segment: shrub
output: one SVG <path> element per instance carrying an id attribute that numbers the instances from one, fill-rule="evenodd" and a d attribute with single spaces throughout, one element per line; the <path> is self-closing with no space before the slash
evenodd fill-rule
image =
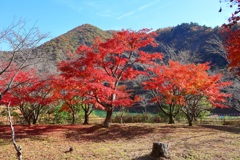
<path id="1" fill-rule="evenodd" d="M 122 118 L 122 123 L 160 123 L 165 122 L 165 119 L 160 117 L 158 114 L 142 113 L 125 113 Z M 115 123 L 121 123 L 121 116 L 119 114 L 115 114 L 112 119 L 112 122 Z"/>

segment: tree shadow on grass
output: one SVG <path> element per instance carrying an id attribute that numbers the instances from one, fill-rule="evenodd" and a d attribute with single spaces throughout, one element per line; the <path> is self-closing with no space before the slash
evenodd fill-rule
<path id="1" fill-rule="evenodd" d="M 139 157 L 137 157 L 130 160 L 168 160 L 172 158 L 166 158 L 162 157 L 158 158 L 153 158 L 152 156 L 148 155 L 144 155 Z"/>
<path id="2" fill-rule="evenodd" d="M 14 125 L 15 133 L 15 138 L 28 138 L 43 135 L 55 134 L 57 132 L 65 137 L 70 140 L 75 140 L 92 141 L 97 142 L 111 140 L 125 139 L 126 140 L 131 139 L 135 137 L 147 136 L 148 134 L 155 133 L 161 134 L 164 136 L 175 131 L 175 126 L 174 128 L 170 127 L 158 126 L 146 124 L 122 124 L 124 125 L 117 124 L 113 124 L 108 128 L 103 127 L 103 125 L 98 124 L 96 125 L 34 125 L 30 126 L 24 125 Z M 11 139 L 11 133 L 10 126 L 6 125 L 2 125 L 0 128 L 0 139 Z"/>
<path id="3" fill-rule="evenodd" d="M 18 138 L 29 138 L 29 136 L 34 136 L 47 134 L 52 132 L 63 131 L 75 129 L 77 127 L 73 127 L 76 125 L 30 125 L 32 126 L 24 125 L 14 125 L 15 137 Z M 9 125 L 1 125 L 0 128 L 0 138 L 3 139 L 10 139 L 11 137 L 11 130 Z"/>
<path id="4" fill-rule="evenodd" d="M 115 139 L 124 137 L 129 138 L 134 138 L 132 137 L 150 133 L 154 131 L 154 127 L 135 126 L 121 125 L 120 125 L 115 124 L 110 127 L 106 128 L 101 125 L 34 125 L 30 126 L 24 125 L 16 125 L 14 126 L 15 134 L 16 138 L 29 138 L 29 136 L 35 136 L 47 134 L 57 132 L 61 132 L 65 133 L 66 138 L 77 140 L 80 139 L 97 140 L 106 139 L 106 140 L 113 137 Z M 10 139 L 11 137 L 11 133 L 10 126 L 8 125 L 3 125 L 1 126 L 0 127 L 0 138 L 3 139 Z"/>
<path id="5" fill-rule="evenodd" d="M 229 132 L 237 134 L 240 134 L 240 127 L 230 126 L 225 126 L 211 125 L 200 125 L 201 127 L 215 129 L 221 131 Z"/>
<path id="6" fill-rule="evenodd" d="M 74 140 L 81 140 L 98 142 L 103 141 L 111 140 L 126 139 L 126 140 L 131 139 L 135 137 L 144 136 L 146 135 L 154 132 L 156 128 L 154 127 L 149 127 L 138 125 L 121 125 L 115 124 L 108 128 L 106 128 L 101 125 L 95 125 L 90 127 L 83 130 L 81 130 L 81 129 L 68 132 L 65 134 L 67 139 Z"/>
<path id="7" fill-rule="evenodd" d="M 133 160 L 156 160 L 149 155 L 144 155 L 136 158 L 131 159 Z"/>

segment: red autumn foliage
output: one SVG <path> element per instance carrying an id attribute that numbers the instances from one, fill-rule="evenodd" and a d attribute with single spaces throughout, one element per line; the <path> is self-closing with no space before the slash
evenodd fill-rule
<path id="1" fill-rule="evenodd" d="M 238 29 L 239 30 L 229 31 L 228 33 L 225 40 L 224 45 L 227 52 L 227 58 L 229 62 L 229 66 L 231 70 L 232 71 L 236 72 L 239 76 L 240 74 L 240 52 L 239 54 L 240 48 L 240 30 Z"/>
<path id="2" fill-rule="evenodd" d="M 228 20 L 229 21 L 228 24 L 223 24 L 224 29 L 225 27 L 224 34 L 226 34 L 227 35 L 224 44 L 225 48 L 227 52 L 227 60 L 228 60 L 230 64 L 229 63 L 230 70 L 235 72 L 238 76 L 240 73 L 240 68 L 239 70 L 240 64 L 240 57 L 239 53 L 240 49 L 239 45 L 240 37 L 239 25 L 237 26 L 237 30 L 232 26 L 234 26 L 239 23 L 240 18 L 240 14 L 239 16 L 240 10 L 240 0 L 227 0 L 231 3 L 230 4 L 231 9 L 232 7 L 237 5 L 237 9 L 236 10 Z"/>
<path id="3" fill-rule="evenodd" d="M 230 3 L 229 7 L 231 8 L 236 5 L 237 5 L 237 8 L 234 12 L 230 18 L 228 18 L 228 24 L 223 24 L 223 27 L 228 28 L 230 28 L 239 22 L 240 18 L 239 14 L 240 12 L 240 0 L 226 0 Z"/>
<path id="4" fill-rule="evenodd" d="M 146 70 L 154 64 L 156 59 L 162 59 L 162 55 L 158 53 L 148 53 L 142 50 L 142 48 L 148 45 L 156 46 L 158 44 L 154 42 L 154 37 L 156 34 L 147 29 L 144 29 L 137 32 L 129 30 L 123 30 L 119 32 L 114 33 L 112 38 L 104 42 L 99 38 L 95 39 L 95 44 L 89 47 L 84 45 L 79 46 L 76 52 L 78 56 L 77 58 L 71 61 L 64 61 L 59 64 L 59 68 L 62 72 L 62 75 L 66 78 L 72 78 L 76 79 L 89 90 L 89 92 L 94 99 L 95 97 L 96 106 L 103 109 L 107 111 L 107 123 L 109 123 L 113 108 L 120 106 L 130 107 L 135 102 L 130 98 L 130 94 L 127 87 L 123 87 L 124 85 L 123 81 L 131 80 L 135 78 L 141 74 L 147 74 Z M 134 66 L 138 64 L 144 65 L 144 70 L 137 70 Z"/>
<path id="5" fill-rule="evenodd" d="M 42 109 L 51 103 L 55 101 L 52 96 L 52 91 L 53 89 L 51 88 L 50 81 L 41 79 L 37 76 L 35 70 L 33 69 L 29 69 L 31 70 L 21 70 L 16 76 L 14 82 L 15 85 L 12 86 L 11 90 L 8 91 L 4 96 L 1 101 L 1 104 L 8 104 L 10 101 L 10 106 L 17 106 L 20 110 L 24 118 L 30 126 L 31 123 L 36 124 Z M 9 73 L 10 75 L 15 73 L 13 72 L 14 73 Z"/>
<path id="6" fill-rule="evenodd" d="M 74 124 L 77 111 L 79 108 L 77 107 L 80 107 L 88 111 L 86 111 L 89 116 L 90 113 L 92 108 L 89 106 L 95 103 L 95 102 L 91 96 L 89 96 L 89 89 L 80 81 L 73 78 L 65 78 L 61 76 L 57 76 L 53 82 L 52 83 L 54 90 L 54 97 L 59 100 L 64 101 L 64 103 L 61 108 L 60 111 L 66 111 L 71 113 L 72 115 L 72 124 Z"/>
<path id="7" fill-rule="evenodd" d="M 207 72 L 210 68 L 208 64 L 181 64 L 177 62 L 170 60 L 168 66 L 160 66 L 153 69 L 154 76 L 148 81 L 144 83 L 145 89 L 153 91 L 153 95 L 152 101 L 156 102 L 160 104 L 176 105 L 180 107 L 183 112 L 186 112 L 186 114 L 190 114 L 194 117 L 195 113 L 200 106 L 203 101 L 205 101 L 217 107 L 226 107 L 221 103 L 225 102 L 227 97 L 232 96 L 221 92 L 221 89 L 231 84 L 231 82 L 221 82 L 221 74 L 215 75 L 209 75 Z M 190 115 L 186 115 L 187 117 Z"/>

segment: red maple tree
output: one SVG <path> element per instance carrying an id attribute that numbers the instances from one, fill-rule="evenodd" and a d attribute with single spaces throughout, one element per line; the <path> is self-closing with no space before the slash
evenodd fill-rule
<path id="1" fill-rule="evenodd" d="M 35 124 L 36 124 L 38 120 L 42 110 L 48 105 L 54 101 L 51 94 L 53 89 L 52 89 L 49 80 L 48 82 L 48 78 L 45 80 L 40 79 L 36 74 L 35 69 L 30 69 L 23 71 L 19 71 L 19 72 L 16 76 L 14 82 L 18 85 L 13 85 L 11 89 L 5 95 L 1 101 L 2 104 L 8 104 L 10 101 L 10 106 L 14 107 L 18 107 L 21 113 L 28 124 L 28 125 Z"/>
<path id="2" fill-rule="evenodd" d="M 240 53 L 239 55 L 240 47 L 240 31 L 239 29 L 237 30 L 229 31 L 224 42 L 224 46 L 227 52 L 227 58 L 229 62 L 229 66 L 231 71 L 236 72 L 239 76 L 240 74 Z"/>
<path id="3" fill-rule="evenodd" d="M 86 87 L 86 86 L 81 83 L 81 81 L 71 78 L 67 78 L 67 79 L 61 76 L 56 76 L 55 79 L 52 83 L 54 90 L 54 97 L 59 100 L 64 102 L 60 111 L 66 111 L 71 113 L 72 117 L 72 124 L 76 123 L 75 122 L 77 111 L 81 109 L 81 107 L 84 111 L 85 116 L 84 119 L 84 124 L 88 124 L 89 119 L 89 115 L 91 114 L 93 108 L 92 108 L 94 101 L 93 101 L 91 96 L 89 96 L 88 91 L 89 91 Z"/>
<path id="4" fill-rule="evenodd" d="M 78 79 L 81 84 L 85 85 L 88 90 L 89 95 L 95 99 L 95 106 L 105 110 L 107 112 L 106 117 L 104 122 L 104 126 L 108 127 L 109 125 L 114 107 L 122 106 L 129 107 L 134 103 L 134 100 L 130 98 L 130 92 L 123 82 L 134 79 L 141 74 L 147 74 L 147 69 L 154 63 L 156 59 L 162 59 L 162 55 L 159 53 L 147 53 L 142 48 L 150 45 L 155 46 L 158 44 L 154 42 L 154 37 L 156 34 L 148 29 L 144 29 L 137 32 L 130 30 L 124 30 L 114 33 L 112 38 L 104 42 L 99 38 L 95 39 L 95 44 L 89 47 L 84 45 L 79 46 L 76 52 L 78 57 L 71 61 L 64 61 L 59 64 L 59 68 L 62 72 L 62 75 L 66 78 L 73 78 Z M 141 69 L 137 68 L 139 65 Z"/>
<path id="5" fill-rule="evenodd" d="M 237 24 L 240 19 L 239 12 L 240 14 L 240 0 L 223 0 L 226 2 L 227 1 L 229 4 L 230 2 L 229 7 L 231 8 L 236 5 L 237 5 L 237 8 L 236 9 L 230 18 L 228 18 L 228 24 L 223 24 L 223 27 L 230 28 L 236 24 Z M 221 8 L 220 11 L 222 10 Z"/>
<path id="6" fill-rule="evenodd" d="M 223 33 L 226 35 L 227 35 L 225 40 L 224 43 L 225 48 L 227 52 L 227 59 L 229 62 L 229 66 L 231 71 L 233 71 L 239 75 L 240 73 L 240 56 L 238 52 L 239 52 L 240 36 L 239 25 L 237 25 L 240 19 L 239 12 L 240 14 L 240 0 L 226 0 L 224 1 L 230 2 L 230 6 L 232 9 L 232 7 L 237 5 L 238 6 L 236 9 L 236 10 L 228 20 L 228 22 L 227 24 L 223 24 L 223 26 L 225 29 Z M 236 28 L 232 27 L 234 26 L 238 26 Z"/>
<path id="7" fill-rule="evenodd" d="M 225 107 L 225 105 L 223 104 L 230 95 L 225 93 L 221 93 L 221 89 L 231 84 L 231 82 L 221 82 L 221 75 L 210 75 L 206 72 L 211 68 L 206 64 L 183 64 L 170 60 L 168 66 L 160 66 L 152 69 L 154 76 L 148 81 L 144 83 L 145 89 L 151 90 L 153 96 L 152 101 L 156 102 L 160 108 L 169 118 L 169 123 L 174 123 L 173 119 L 177 112 L 176 108 L 179 107 L 186 116 L 188 120 L 190 127 L 194 119 L 204 108 L 207 103 L 213 106 L 218 107 Z"/>

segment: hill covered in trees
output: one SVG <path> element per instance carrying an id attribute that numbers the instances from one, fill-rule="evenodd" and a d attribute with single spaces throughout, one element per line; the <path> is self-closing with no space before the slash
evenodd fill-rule
<path id="1" fill-rule="evenodd" d="M 224 50 L 222 44 L 223 35 L 221 31 L 222 29 L 218 27 L 213 28 L 205 26 L 198 25 L 197 23 L 184 23 L 175 27 L 160 29 L 157 30 L 158 35 L 156 38 L 159 44 L 163 44 L 168 46 L 174 51 L 178 54 L 179 52 L 184 51 L 188 51 L 193 54 L 196 54 L 198 57 L 200 62 L 209 62 L 214 65 L 221 66 L 227 65 L 225 59 L 218 54 L 220 52 L 224 52 Z M 164 52 L 163 46 L 162 48 L 161 45 L 157 49 L 157 51 L 161 51 Z"/>
<path id="2" fill-rule="evenodd" d="M 145 49 L 149 51 L 154 51 L 163 52 L 166 58 L 170 58 L 169 56 L 170 52 L 174 52 L 175 54 L 179 54 L 179 52 L 186 51 L 191 54 L 195 54 L 199 57 L 198 61 L 203 62 L 209 61 L 213 65 L 222 66 L 226 65 L 225 59 L 221 57 L 218 53 L 223 51 L 222 44 L 221 40 L 222 38 L 221 28 L 217 27 L 213 28 L 205 26 L 198 25 L 197 23 L 184 23 L 177 26 L 173 27 L 164 28 L 156 30 L 157 34 L 156 40 L 160 45 L 156 48 L 146 47 Z M 94 43 L 94 38 L 99 37 L 103 39 L 108 39 L 114 31 L 105 31 L 98 28 L 92 25 L 88 24 L 84 24 L 73 29 L 68 32 L 57 37 L 45 43 L 38 47 L 41 51 L 46 53 L 58 61 L 60 57 L 61 57 L 68 53 L 68 51 L 74 52 L 80 44 L 90 45 Z"/>
<path id="3" fill-rule="evenodd" d="M 89 24 L 85 24 L 80 26 L 79 26 L 71 30 L 66 33 L 59 36 L 45 43 L 38 47 L 41 51 L 42 52 L 48 53 L 50 55 L 56 60 L 58 60 L 58 58 L 65 54 L 69 51 L 74 52 L 80 44 L 90 45 L 94 43 L 94 39 L 97 37 L 101 37 L 103 39 L 107 39 L 111 37 L 111 33 L 106 31 L 104 31 L 96 27 Z"/>

